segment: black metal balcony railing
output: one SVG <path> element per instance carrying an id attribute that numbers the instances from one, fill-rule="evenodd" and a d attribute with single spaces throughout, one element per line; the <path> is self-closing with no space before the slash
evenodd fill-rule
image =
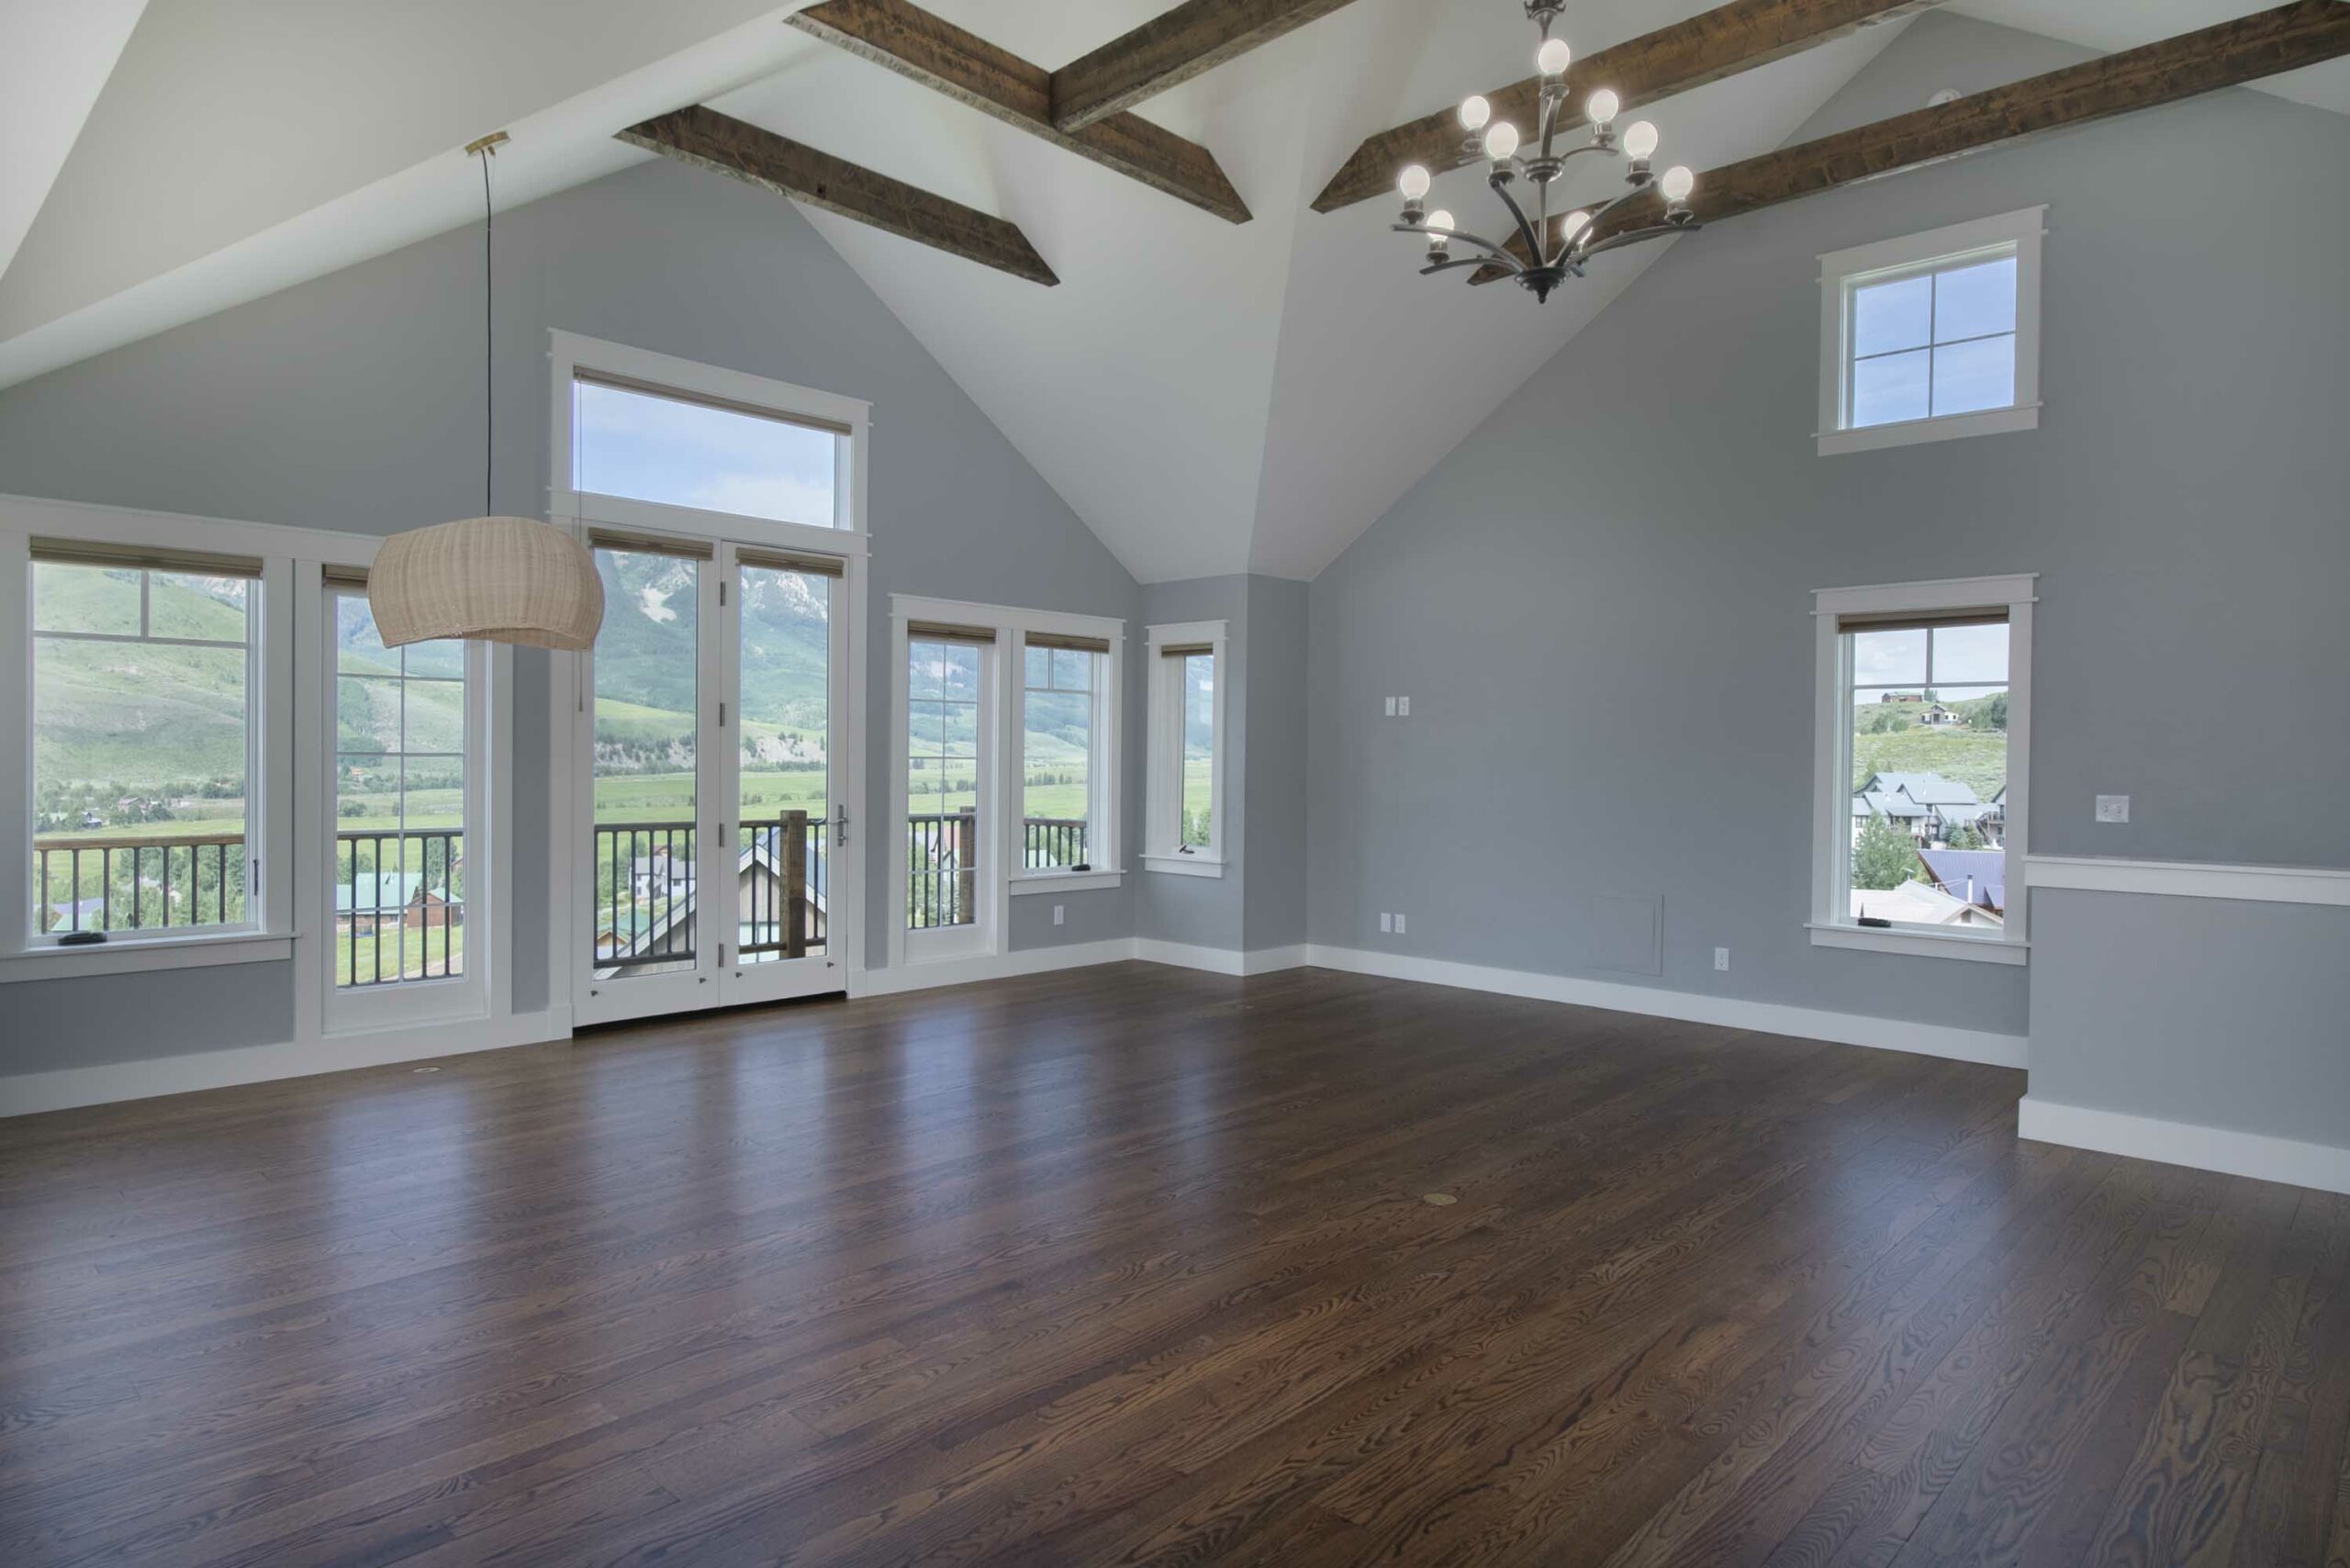
<path id="1" fill-rule="evenodd" d="M 935 929 L 970 924 L 978 918 L 978 849 L 976 812 L 967 812 L 910 815 L 907 819 L 907 928 Z M 1029 817 L 1023 820 L 1023 865 L 1029 869 L 1064 868 L 1086 863 L 1087 822 L 1083 819 Z"/>
<path id="2" fill-rule="evenodd" d="M 338 989 L 379 986 L 411 980 L 454 979 L 463 975 L 464 878 L 463 833 L 457 830 L 352 831 L 336 833 L 334 936 L 339 947 L 335 976 Z"/>
<path id="3" fill-rule="evenodd" d="M 44 935 L 232 925 L 244 921 L 246 906 L 244 835 L 238 833 L 147 838 L 50 835 L 34 838 L 34 930 Z"/>
<path id="4" fill-rule="evenodd" d="M 595 926 L 591 961 L 604 973 L 689 963 L 699 957 L 697 896 L 699 840 L 696 823 L 683 821 L 598 825 L 594 831 Z M 822 954 L 828 938 L 828 819 L 789 812 L 767 821 L 737 825 L 733 929 L 722 935 L 743 962 L 755 962 Z"/>

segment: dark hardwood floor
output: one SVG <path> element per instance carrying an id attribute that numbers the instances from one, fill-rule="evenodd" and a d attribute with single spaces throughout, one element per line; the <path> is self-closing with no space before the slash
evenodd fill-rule
<path id="1" fill-rule="evenodd" d="M 2305 1563 L 2350 1562 L 2350 1199 L 2015 1140 L 2019 1072 L 1309 970 L 1243 980 L 1126 964 L 947 991 L 724 1015 L 513 1051 L 0 1123 L 0 1562 L 397 1563 L 972 1561 L 1031 1563 Z"/>

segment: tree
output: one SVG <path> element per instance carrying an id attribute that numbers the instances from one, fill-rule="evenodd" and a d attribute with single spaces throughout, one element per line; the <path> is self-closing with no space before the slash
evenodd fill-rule
<path id="1" fill-rule="evenodd" d="M 1986 847 L 1983 838 L 1973 823 L 1962 823 L 1949 834 L 1946 841 L 1950 848 L 1957 850 L 1978 850 Z"/>
<path id="2" fill-rule="evenodd" d="M 1852 852 L 1852 884 L 1854 889 L 1878 890 L 1894 889 L 1913 879 L 1916 866 L 1914 845 L 1907 833 L 1894 825 L 1884 813 L 1874 813 L 1859 834 Z"/>

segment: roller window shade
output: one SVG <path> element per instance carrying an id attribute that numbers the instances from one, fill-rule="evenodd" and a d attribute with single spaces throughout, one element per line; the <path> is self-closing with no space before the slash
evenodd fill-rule
<path id="1" fill-rule="evenodd" d="M 1839 614 L 1836 624 L 1840 633 L 1890 632 L 2008 623 L 2009 616 L 2006 608 L 1983 608 L 1924 612 Z"/>
<path id="2" fill-rule="evenodd" d="M 1024 641 L 1028 647 L 1082 652 L 1107 655 L 1111 649 L 1111 643 L 1105 638 L 1079 636 L 1058 633 L 1032 632 L 1024 634 Z"/>
<path id="3" fill-rule="evenodd" d="M 29 554 L 36 563 L 189 574 L 211 577 L 260 579 L 264 563 L 258 557 L 94 542 L 34 538 L 30 543 Z"/>
<path id="4" fill-rule="evenodd" d="M 1205 643 L 1163 644 L 1158 651 L 1162 657 L 1186 657 L 1213 655 L 1214 644 Z"/>
<path id="5" fill-rule="evenodd" d="M 608 373 L 575 372 L 575 384 L 599 386 L 676 403 L 718 409 L 767 420 L 842 435 L 851 434 L 848 425 L 784 413 L 769 408 L 715 397 L 685 393 L 664 386 Z"/>
<path id="6" fill-rule="evenodd" d="M 322 578 L 325 587 L 331 590 L 350 592 L 364 592 L 368 585 L 368 571 L 366 567 L 330 564 L 323 568 Z"/>
<path id="7" fill-rule="evenodd" d="M 655 554 L 704 561 L 715 559 L 715 546 L 708 541 L 678 536 L 598 528 L 590 530 L 589 540 L 593 547 L 624 553 Z"/>
<path id="8" fill-rule="evenodd" d="M 997 639 L 993 628 L 921 621 L 911 621 L 906 624 L 909 640 L 967 644 L 991 644 Z"/>
<path id="9" fill-rule="evenodd" d="M 838 578 L 845 576 L 845 562 L 839 557 L 776 550 L 746 548 L 737 546 L 734 558 L 741 566 Z"/>

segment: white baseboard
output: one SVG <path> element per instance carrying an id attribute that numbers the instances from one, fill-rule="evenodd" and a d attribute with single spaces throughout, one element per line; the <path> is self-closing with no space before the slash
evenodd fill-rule
<path id="1" fill-rule="evenodd" d="M 847 992 L 853 998 L 890 994 L 1127 960 L 1134 957 L 1134 942 L 1127 937 L 1096 942 L 1024 949 L 1006 953 L 908 964 L 893 968 L 852 970 L 847 977 Z"/>
<path id="2" fill-rule="evenodd" d="M 1306 962 L 1311 966 L 1449 986 L 2011 1068 L 2023 1068 L 2027 1057 L 2025 1036 L 1641 986 L 1316 945 L 1308 947 Z"/>
<path id="3" fill-rule="evenodd" d="M 0 1118 L 496 1049 L 569 1037 L 567 1015 L 557 1028 L 553 1012 L 540 1012 L 495 1020 L 479 1020 L 207 1051 L 156 1058 L 0 1077 Z"/>
<path id="4" fill-rule="evenodd" d="M 1257 975 L 1305 966 L 1307 948 L 1302 945 L 1247 951 L 1215 948 L 1148 938 L 1135 938 L 1131 957 L 1141 960 L 1233 976 Z"/>
<path id="5" fill-rule="evenodd" d="M 2020 1103 L 2018 1134 L 2022 1138 L 2350 1194 L 2350 1148 L 2068 1104 L 2026 1095 Z"/>

